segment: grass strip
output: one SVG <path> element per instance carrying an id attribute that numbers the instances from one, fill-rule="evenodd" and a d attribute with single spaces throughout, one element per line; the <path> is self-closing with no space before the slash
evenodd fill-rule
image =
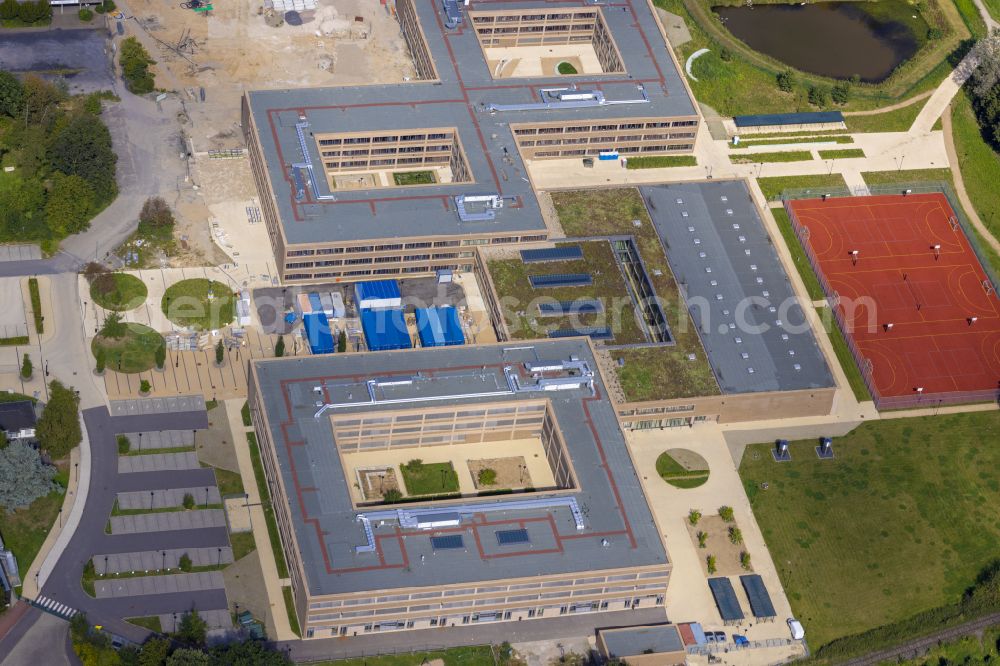
<path id="1" fill-rule="evenodd" d="M 825 191 L 847 190 L 846 182 L 840 173 L 826 175 L 822 174 L 812 175 L 767 177 L 758 178 L 757 181 L 766 199 L 770 201 L 779 199 L 782 193 L 787 190 L 802 190 L 817 189 L 817 197 Z"/>
<path id="2" fill-rule="evenodd" d="M 252 426 L 252 422 L 250 410 L 248 402 L 245 402 L 241 410 L 241 414 L 242 422 L 244 426 L 248 427 Z"/>
<path id="3" fill-rule="evenodd" d="M 757 139 L 740 140 L 738 144 L 730 144 L 731 148 L 736 149 L 760 146 L 805 143 L 832 142 L 840 144 L 847 144 L 854 143 L 853 137 L 846 135 L 821 135 L 819 136 L 797 136 L 785 138 Z"/>
<path id="4" fill-rule="evenodd" d="M 838 325 L 831 320 L 826 327 L 836 356 L 845 374 L 849 384 L 856 398 L 860 402 L 872 400 L 872 396 L 869 392 L 856 362 Z M 821 318 L 825 321 L 830 318 L 828 307 L 816 308 Z"/>
<path id="5" fill-rule="evenodd" d="M 807 151 L 783 151 L 785 152 L 762 153 L 753 153 L 738 155 L 730 154 L 729 159 L 734 164 L 765 163 L 781 163 L 801 161 L 811 161 L 813 158 L 811 152 Z"/>
<path id="6" fill-rule="evenodd" d="M 865 156 L 864 149 L 856 148 L 854 149 L 842 149 L 820 150 L 819 149 L 818 154 L 821 159 L 835 159 L 858 158 L 864 158 Z"/>
<path id="7" fill-rule="evenodd" d="M 1000 197 L 997 197 L 997 183 L 1000 183 L 1000 157 L 984 139 L 966 93 L 962 91 L 954 98 L 952 114 L 952 132 L 962 178 L 967 194 L 981 221 L 995 238 L 1000 239 Z"/>
<path id="8" fill-rule="evenodd" d="M 166 513 L 203 510 L 220 509 L 225 507 L 221 504 L 207 504 L 209 505 L 197 504 L 193 509 L 186 509 L 182 506 L 172 507 L 161 507 L 150 509 L 143 508 L 135 509 L 121 509 L 116 500 L 111 516 L 123 516 L 147 514 L 160 513 Z"/>
<path id="9" fill-rule="evenodd" d="M 254 433 L 247 433 L 247 439 L 256 482 L 264 515 L 272 551 L 273 553 L 279 578 L 287 578 L 289 574 L 281 543 L 267 482 L 262 463 L 259 446 Z"/>
<path id="10" fill-rule="evenodd" d="M 311 666 L 419 666 L 423 664 L 442 663 L 447 665 L 476 666 L 504 666 L 512 662 L 504 659 L 496 661 L 492 646 L 466 646 L 430 651 L 414 651 L 409 653 L 380 655 L 337 660 L 324 661 L 312 664 Z"/>
<path id="11" fill-rule="evenodd" d="M 217 486 L 219 489 L 220 496 L 224 497 L 232 495 L 245 495 L 245 490 L 241 475 L 235 472 L 203 463 L 203 467 L 212 467 L 215 473 Z"/>
<path id="12" fill-rule="evenodd" d="M 803 282 L 810 299 L 814 301 L 824 299 L 825 295 L 818 279 L 793 229 L 786 210 L 782 208 L 776 208 L 771 211 L 775 219 L 785 243 L 789 250 L 797 270 Z"/>
<path id="13" fill-rule="evenodd" d="M 27 345 L 29 342 L 29 338 L 26 336 L 16 336 L 18 337 L 0 338 L 0 346 L 18 346 Z"/>
<path id="14" fill-rule="evenodd" d="M 254 536 L 252 532 L 234 532 L 229 535 L 234 561 L 238 561 L 248 554 L 256 550 L 256 546 Z"/>
<path id="15" fill-rule="evenodd" d="M 184 447 L 172 447 L 145 449 L 135 449 L 129 448 L 127 452 L 123 453 L 119 450 L 119 455 L 131 456 L 148 455 L 172 453 L 179 453 L 195 451 L 195 446 L 186 446 Z"/>
<path id="16" fill-rule="evenodd" d="M 673 155 L 667 156 L 629 157 L 627 161 L 626 169 L 666 168 L 675 167 L 686 167 L 697 166 L 697 162 L 695 156 L 691 155 Z"/>
<path id="17" fill-rule="evenodd" d="M 44 318 L 41 311 L 41 305 L 38 281 L 36 278 L 29 278 L 29 288 L 32 311 L 36 332 L 38 334 L 44 333 Z"/>
<path id="18" fill-rule="evenodd" d="M 288 617 L 289 624 L 291 629 L 297 636 L 301 636 L 301 634 L 296 612 L 291 586 L 283 586 L 282 592 Z"/>
<path id="19" fill-rule="evenodd" d="M 864 172 L 860 174 L 867 185 L 873 185 L 910 184 L 918 182 L 946 182 L 953 185 L 953 179 L 950 169 L 944 168 L 904 170 L 869 172 Z"/>

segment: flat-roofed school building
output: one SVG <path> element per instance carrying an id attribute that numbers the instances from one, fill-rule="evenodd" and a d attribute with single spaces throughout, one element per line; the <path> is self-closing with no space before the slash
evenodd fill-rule
<path id="1" fill-rule="evenodd" d="M 437 0 L 395 0 L 396 13 L 421 80 L 399 84 L 248 92 L 243 99 L 243 125 L 264 218 L 283 283 L 357 279 L 374 275 L 418 276 L 443 268 L 472 271 L 475 246 L 545 241 L 549 236 L 523 160 L 688 153 L 692 150 L 700 118 L 648 0 L 631 0 L 613 7 L 577 0 L 555 7 L 544 1 L 479 0 L 469 6 Z"/>
<path id="2" fill-rule="evenodd" d="M 662 605 L 671 567 L 587 339 L 577 338 L 510 347 L 487 345 L 251 361 L 249 401 L 294 594 L 295 607 L 305 638 L 360 635 L 374 632 L 523 620 Z M 399 473 L 415 457 L 427 464 L 451 465 L 460 489 L 444 496 L 395 498 L 367 492 Z M 499 484 L 511 486 L 483 491 L 476 482 L 475 465 L 484 461 L 496 468 Z M 521 460 L 501 479 L 505 458 Z M 408 493 L 411 480 L 404 473 L 396 485 Z"/>

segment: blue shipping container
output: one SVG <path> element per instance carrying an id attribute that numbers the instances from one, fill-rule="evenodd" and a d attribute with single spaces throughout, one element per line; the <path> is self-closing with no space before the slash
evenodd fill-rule
<path id="1" fill-rule="evenodd" d="M 310 349 L 313 354 L 322 354 L 333 353 L 335 349 L 334 341 L 330 328 L 328 319 L 324 313 L 319 312 L 303 315 L 303 324 L 307 339 Z"/>
<path id="2" fill-rule="evenodd" d="M 361 311 L 361 323 L 367 346 L 369 350 L 376 351 L 408 349 L 412 346 L 402 310 L 397 308 L 380 310 L 368 309 Z"/>
<path id="3" fill-rule="evenodd" d="M 416 310 L 416 321 L 422 347 L 462 345 L 465 341 L 461 325 L 456 308 L 451 306 L 424 308 Z"/>

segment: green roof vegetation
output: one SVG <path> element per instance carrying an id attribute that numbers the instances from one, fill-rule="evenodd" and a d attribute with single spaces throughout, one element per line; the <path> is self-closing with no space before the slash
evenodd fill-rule
<path id="1" fill-rule="evenodd" d="M 459 492 L 458 476 L 450 462 L 434 463 L 424 463 L 417 458 L 399 466 L 408 496 L 436 495 Z"/>

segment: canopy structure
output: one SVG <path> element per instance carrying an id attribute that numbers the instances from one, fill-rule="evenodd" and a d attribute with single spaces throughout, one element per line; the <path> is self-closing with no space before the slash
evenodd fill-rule
<path id="1" fill-rule="evenodd" d="M 322 354 L 333 353 L 335 349 L 334 341 L 326 314 L 322 312 L 316 312 L 303 315 L 303 324 L 307 339 L 310 349 L 313 354 Z"/>
<path id="2" fill-rule="evenodd" d="M 416 310 L 416 321 L 422 347 L 450 346 L 464 344 L 465 340 L 457 310 L 454 306 L 446 306 L 442 307 L 422 308 Z"/>
<path id="3" fill-rule="evenodd" d="M 745 616 L 743 613 L 731 582 L 728 578 L 723 577 L 709 578 L 708 583 L 721 616 L 725 624 L 732 624 L 743 620 Z"/>
<path id="4" fill-rule="evenodd" d="M 377 351 L 407 349 L 412 347 L 411 341 L 402 310 L 394 307 L 394 309 L 367 309 L 361 311 L 361 323 L 367 346 L 370 351 Z"/>

